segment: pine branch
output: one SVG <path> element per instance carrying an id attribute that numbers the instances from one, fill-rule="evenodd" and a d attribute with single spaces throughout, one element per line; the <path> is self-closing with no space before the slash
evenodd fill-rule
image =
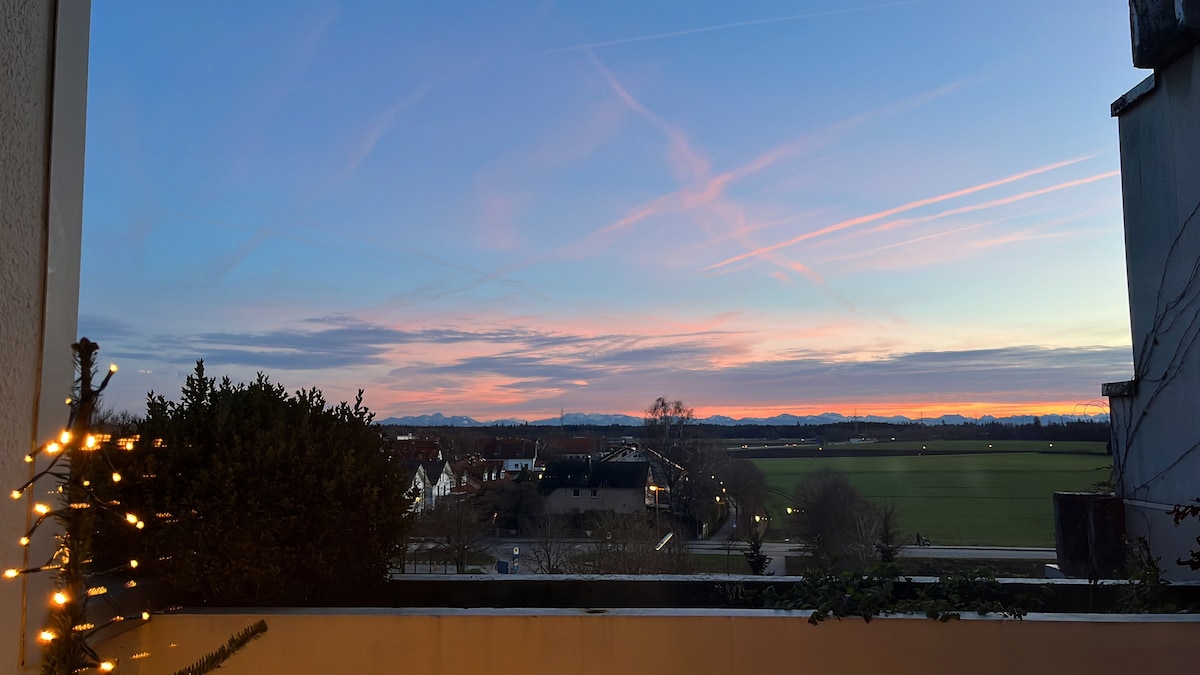
<path id="1" fill-rule="evenodd" d="M 215 671 L 227 660 L 252 641 L 267 631 L 268 627 L 264 619 L 256 623 L 234 635 L 228 640 L 226 644 L 217 650 L 208 654 L 193 664 L 173 673 L 172 675 L 203 675 Z"/>

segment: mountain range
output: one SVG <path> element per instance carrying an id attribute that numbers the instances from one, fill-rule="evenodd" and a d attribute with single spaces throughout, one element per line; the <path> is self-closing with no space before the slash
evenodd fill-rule
<path id="1" fill-rule="evenodd" d="M 874 416 L 848 417 L 839 413 L 828 412 L 817 415 L 800 416 L 784 414 L 766 418 L 733 418 L 720 415 L 696 419 L 695 423 L 727 426 L 746 425 L 822 425 L 858 421 L 865 422 L 899 424 L 920 423 L 928 425 L 956 425 L 976 423 L 985 424 L 995 422 L 1008 425 L 1030 424 L 1036 418 L 1032 415 L 998 417 L 987 415 L 975 418 L 954 414 L 916 420 L 903 416 Z M 456 427 L 533 426 L 641 426 L 644 418 L 620 414 L 572 413 L 557 417 L 530 421 L 512 418 L 483 421 L 460 415 L 446 416 L 438 412 L 429 415 L 392 417 L 381 420 L 380 424 L 389 425 L 423 427 L 445 426 Z M 1042 424 L 1058 424 L 1075 421 L 1106 422 L 1109 415 L 1102 413 L 1091 415 L 1040 415 L 1036 417 Z"/>

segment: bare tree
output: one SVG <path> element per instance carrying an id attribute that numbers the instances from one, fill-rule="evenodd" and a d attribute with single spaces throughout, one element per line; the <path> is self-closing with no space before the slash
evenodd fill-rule
<path id="1" fill-rule="evenodd" d="M 574 544 L 567 540 L 571 533 L 564 519 L 553 514 L 543 513 L 527 524 L 526 530 L 533 541 L 529 546 L 533 567 L 540 574 L 560 574 L 572 571 L 577 567 L 575 561 L 576 549 Z"/>
<path id="2" fill-rule="evenodd" d="M 587 571 L 598 574 L 685 574 L 694 573 L 696 569 L 695 561 L 687 546 L 687 536 L 676 536 L 677 523 L 672 523 L 667 530 L 672 535 L 664 541 L 664 537 L 643 514 L 609 514 L 601 520 L 594 531 L 599 541 L 590 547 L 585 564 Z"/>
<path id="3" fill-rule="evenodd" d="M 467 560 L 470 555 L 481 550 L 480 542 L 484 537 L 490 524 L 490 518 L 485 518 L 469 499 L 444 499 L 444 506 L 439 505 L 439 509 L 432 516 L 433 531 L 445 539 L 439 546 L 455 564 L 457 573 L 462 574 L 466 572 Z"/>

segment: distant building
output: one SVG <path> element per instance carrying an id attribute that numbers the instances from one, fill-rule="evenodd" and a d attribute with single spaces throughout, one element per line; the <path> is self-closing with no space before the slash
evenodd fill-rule
<path id="1" fill-rule="evenodd" d="M 491 438 L 477 440 L 474 447 L 474 455 L 486 460 L 493 460 L 502 462 L 505 471 L 512 473 L 524 470 L 536 471 L 538 454 L 541 447 L 541 441 L 519 438 Z"/>
<path id="2" fill-rule="evenodd" d="M 560 514 L 580 513 L 587 511 L 612 511 L 618 513 L 643 512 L 654 500 L 649 488 L 653 481 L 649 462 L 603 462 L 591 460 L 565 460 L 548 464 L 540 482 L 540 489 L 546 496 L 546 508 L 549 513 Z"/>
<path id="3" fill-rule="evenodd" d="M 490 484 L 498 481 L 510 479 L 510 474 L 504 467 L 504 463 L 499 460 L 487 460 L 477 456 L 471 456 L 460 461 L 451 463 L 450 469 L 454 477 L 455 486 L 451 488 L 451 494 L 458 495 L 470 495 L 477 494 Z"/>

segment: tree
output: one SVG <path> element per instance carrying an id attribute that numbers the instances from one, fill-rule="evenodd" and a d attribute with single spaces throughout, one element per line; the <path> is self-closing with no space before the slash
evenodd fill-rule
<path id="1" fill-rule="evenodd" d="M 164 518 L 146 537 L 154 560 L 163 560 L 160 570 L 176 589 L 206 602 L 222 604 L 289 604 L 347 600 L 365 597 L 386 581 L 391 562 L 398 556 L 412 500 L 402 468 L 387 460 L 373 413 L 363 406 L 361 389 L 354 404 L 327 405 L 320 391 L 314 388 L 289 395 L 261 373 L 250 385 L 206 377 L 202 360 L 197 362 L 195 372 L 187 378 L 178 403 L 150 393 L 137 444 L 144 452 L 143 474 L 158 476 L 141 490 L 130 490 L 124 499 Z"/>
<path id="2" fill-rule="evenodd" d="M 687 537 L 673 535 L 660 547 L 664 535 L 642 514 L 617 514 L 609 512 L 599 518 L 594 532 L 597 542 L 592 545 L 584 567 L 594 574 L 690 574 L 696 571 L 695 559 L 687 548 Z M 667 532 L 675 533 L 679 528 L 668 523 Z"/>
<path id="3" fill-rule="evenodd" d="M 542 512 L 545 499 L 539 491 L 538 481 L 528 469 L 524 469 L 509 481 L 501 481 L 497 484 L 490 485 L 479 497 L 480 501 L 479 506 L 481 511 L 495 515 L 494 521 L 496 526 L 514 530 L 520 537 L 522 528 Z"/>
<path id="4" fill-rule="evenodd" d="M 863 570 L 884 554 L 893 557 L 897 549 L 894 525 L 896 515 L 894 507 L 881 508 L 869 502 L 858 493 L 843 473 L 828 469 L 822 469 L 806 475 L 796 487 L 793 499 L 793 518 L 799 535 L 810 547 L 814 563 L 819 567 L 828 569 L 845 568 Z"/>
<path id="5" fill-rule="evenodd" d="M 529 523 L 525 529 L 533 540 L 529 546 L 533 567 L 540 574 L 561 574 L 573 571 L 574 565 L 575 545 L 567 540 L 570 535 L 570 529 L 564 519 L 553 514 L 544 512 Z"/>
<path id="6" fill-rule="evenodd" d="M 679 400 L 669 401 L 664 397 L 659 397 L 647 408 L 643 423 L 643 433 L 650 446 L 652 460 L 664 482 L 671 500 L 672 513 L 686 513 L 688 509 L 686 490 L 678 490 L 696 451 L 695 444 L 689 442 L 684 429 L 694 421 L 694 412 Z"/>
<path id="7" fill-rule="evenodd" d="M 456 573 L 466 574 L 469 555 L 480 551 L 480 544 L 490 525 L 490 516 L 486 518 L 468 498 L 443 497 L 443 503 L 432 516 L 432 526 L 435 533 L 442 536 L 444 540 L 439 546 L 456 566 Z"/>

